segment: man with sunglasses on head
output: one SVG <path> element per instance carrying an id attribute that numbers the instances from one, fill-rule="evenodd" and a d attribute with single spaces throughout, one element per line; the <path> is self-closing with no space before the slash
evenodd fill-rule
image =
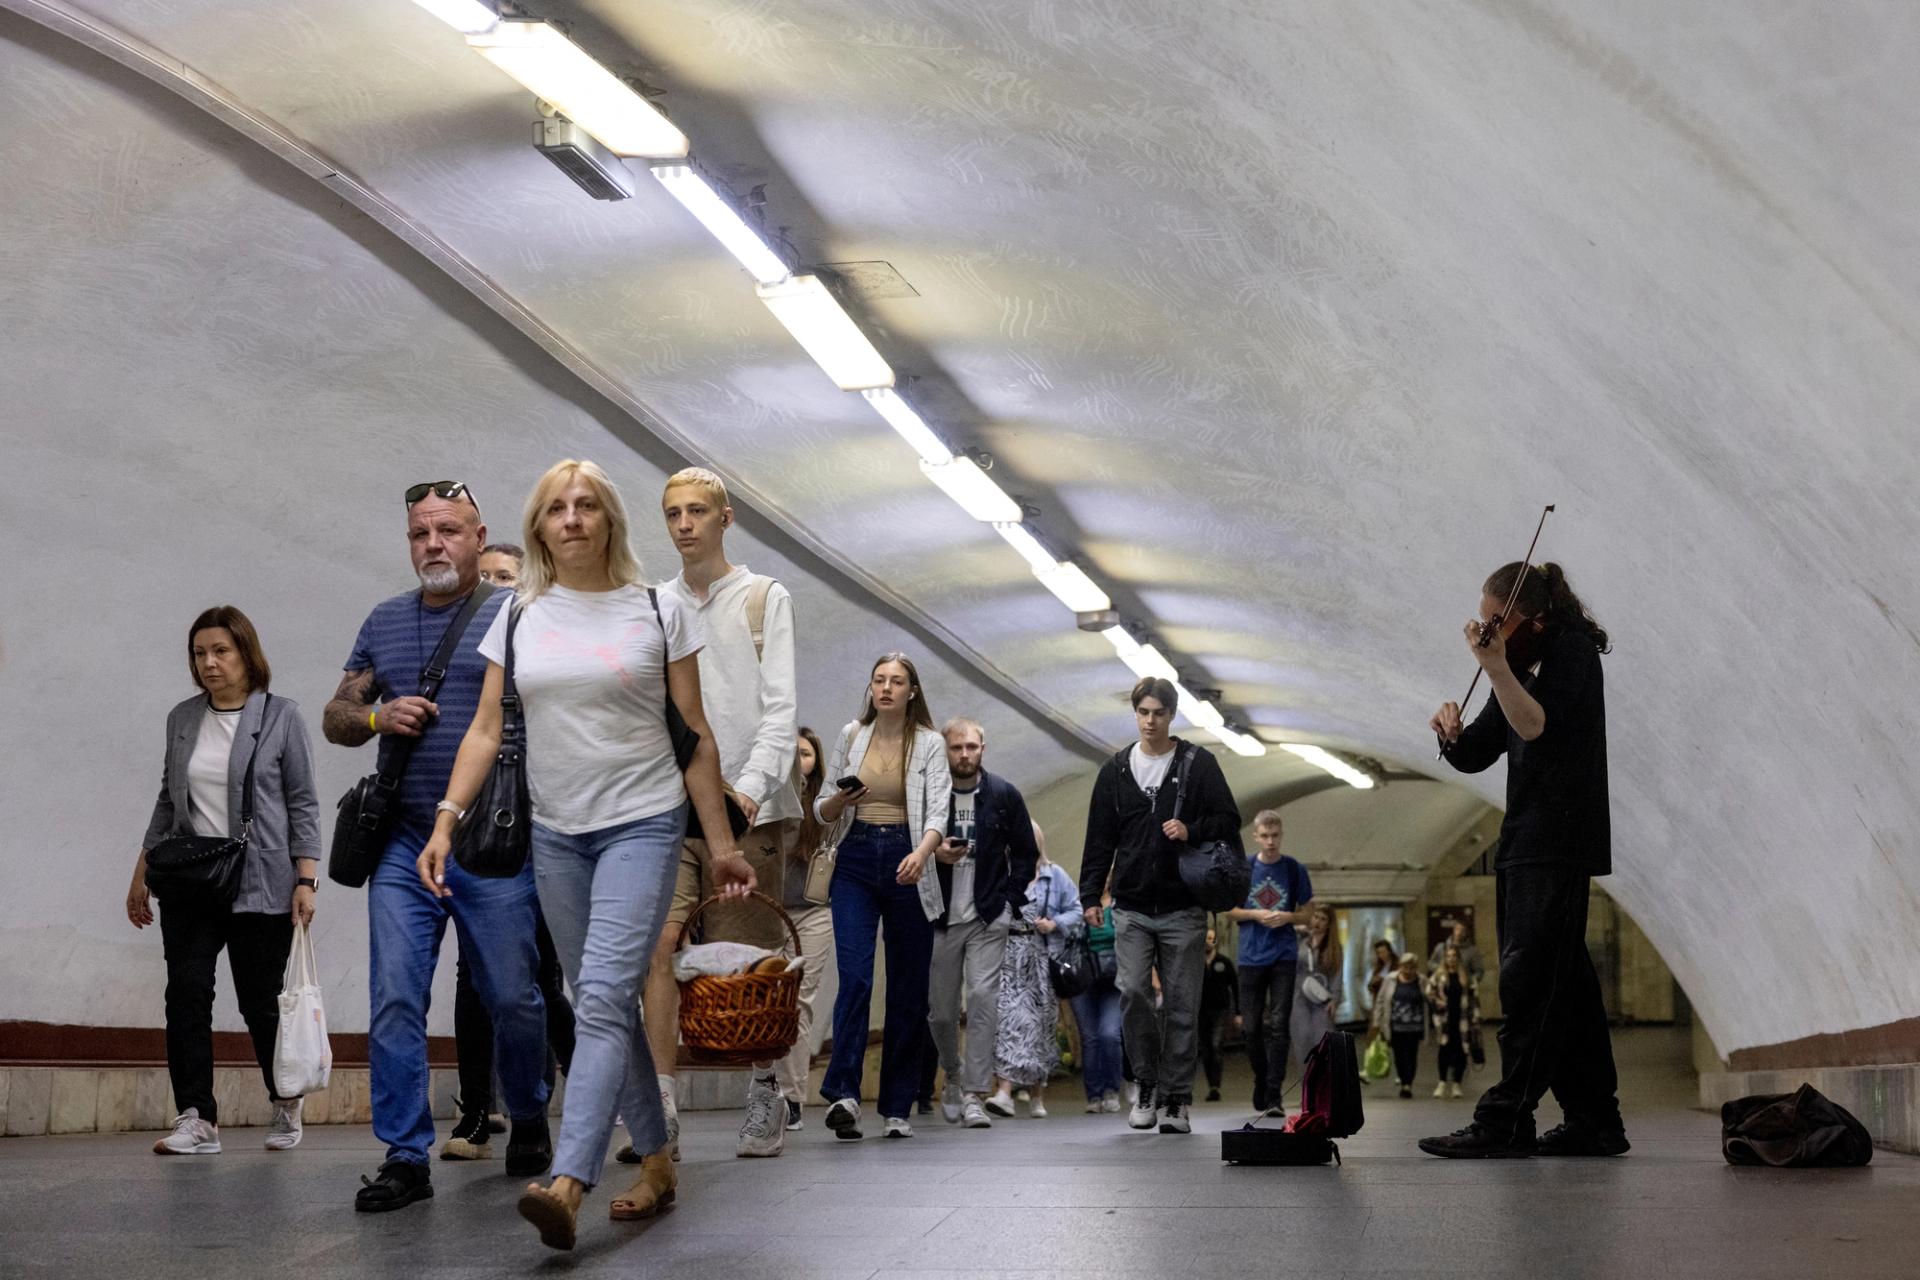
<path id="1" fill-rule="evenodd" d="M 382 761 L 406 738 L 414 743 L 388 814 L 385 851 L 367 884 L 371 962 L 369 1049 L 373 1129 L 388 1151 L 375 1177 L 363 1179 L 354 1206 L 367 1213 L 394 1210 L 433 1195 L 427 1160 L 435 1132 L 430 1100 L 426 1017 L 435 965 L 449 917 L 458 935 L 461 955 L 493 1023 L 495 1060 L 512 1129 L 505 1165 L 508 1175 L 524 1177 L 544 1171 L 550 1162 L 545 1006 L 538 984 L 537 909 L 531 864 L 514 878 L 476 878 L 449 862 L 446 899 L 436 898 L 423 887 L 414 863 L 429 837 L 462 739 L 475 712 L 487 663 L 476 646 L 511 593 L 481 586 L 479 565 L 487 534 L 474 496 L 463 482 L 438 481 L 412 485 L 404 494 L 411 561 L 421 587 L 377 604 L 360 629 L 338 690 L 322 715 L 326 739 L 352 748 L 379 736 Z M 433 701 L 420 696 L 424 671 L 477 588 L 488 592 L 466 622 Z"/>

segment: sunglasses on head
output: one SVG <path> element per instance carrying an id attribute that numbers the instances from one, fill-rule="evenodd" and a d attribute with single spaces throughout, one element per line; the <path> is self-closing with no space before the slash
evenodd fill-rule
<path id="1" fill-rule="evenodd" d="M 442 480 L 414 484 L 405 491 L 405 505 L 409 509 L 431 493 L 443 499 L 452 500 L 465 496 L 477 511 L 479 505 L 469 486 L 464 482 Z"/>

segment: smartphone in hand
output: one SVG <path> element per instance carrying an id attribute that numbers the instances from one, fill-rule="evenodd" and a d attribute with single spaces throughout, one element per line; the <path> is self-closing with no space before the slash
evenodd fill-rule
<path id="1" fill-rule="evenodd" d="M 844 791 L 851 791 L 858 790 L 864 785 L 858 776 L 847 776 L 836 781 L 835 785 L 837 789 Z"/>

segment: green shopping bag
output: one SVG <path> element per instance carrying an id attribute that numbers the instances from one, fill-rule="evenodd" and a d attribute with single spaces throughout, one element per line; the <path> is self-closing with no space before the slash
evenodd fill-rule
<path id="1" fill-rule="evenodd" d="M 1375 1037 L 1370 1043 L 1364 1055 L 1362 1063 L 1362 1074 L 1369 1080 L 1384 1080 L 1392 1070 L 1391 1056 L 1388 1045 L 1383 1037 Z"/>

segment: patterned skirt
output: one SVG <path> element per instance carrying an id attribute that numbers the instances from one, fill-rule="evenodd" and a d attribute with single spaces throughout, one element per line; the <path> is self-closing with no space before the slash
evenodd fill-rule
<path id="1" fill-rule="evenodd" d="M 1058 1001 L 1051 984 L 1045 939 L 1037 934 L 1013 934 L 1008 940 L 1002 968 L 998 1004 L 999 1021 L 996 1048 L 996 1073 L 1019 1088 L 1046 1083 L 1058 1061 L 1057 1031 Z"/>

